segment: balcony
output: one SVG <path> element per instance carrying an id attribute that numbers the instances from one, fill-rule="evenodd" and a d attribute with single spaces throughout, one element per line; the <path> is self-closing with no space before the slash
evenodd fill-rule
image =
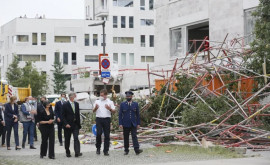
<path id="1" fill-rule="evenodd" d="M 95 15 L 96 13 L 96 17 L 101 17 L 108 16 L 109 15 L 109 11 L 107 7 L 105 6 L 101 6 L 99 7 L 98 7 L 94 10 L 96 10 Z"/>

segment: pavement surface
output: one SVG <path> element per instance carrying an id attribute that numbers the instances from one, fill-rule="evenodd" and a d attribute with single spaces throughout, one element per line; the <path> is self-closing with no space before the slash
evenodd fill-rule
<path id="1" fill-rule="evenodd" d="M 39 137 L 38 140 L 35 144 L 36 150 L 29 149 L 29 145 L 26 145 L 25 149 L 15 151 L 14 138 L 12 133 L 11 146 L 12 150 L 8 151 L 5 147 L 0 147 L 0 165 L 63 165 L 89 165 L 89 164 L 93 165 L 97 164 L 99 165 L 118 164 L 116 165 L 125 164 L 134 164 L 165 165 L 163 164 L 170 165 L 209 165 L 213 164 L 217 165 L 237 165 L 241 164 L 246 165 L 270 165 L 270 152 L 248 152 L 248 158 L 226 159 L 221 155 L 208 155 L 204 153 L 198 154 L 188 154 L 182 153 L 178 154 L 158 153 L 154 152 L 150 148 L 154 146 L 147 144 L 141 144 L 141 148 L 145 151 L 140 155 L 135 155 L 131 148 L 128 156 L 123 156 L 123 149 L 114 149 L 113 144 L 110 149 L 110 156 L 107 157 L 102 154 L 97 156 L 95 152 L 96 149 L 94 144 L 81 144 L 81 152 L 83 153 L 83 157 L 75 158 L 74 154 L 73 145 L 72 143 L 71 146 L 72 157 L 68 159 L 65 155 L 65 151 L 63 146 L 60 146 L 56 136 L 55 149 L 55 155 L 56 159 L 52 160 L 47 157 L 41 160 L 39 156 L 40 150 L 40 134 L 38 130 Z M 22 133 L 22 129 L 20 126 L 20 135 L 19 137 L 21 146 Z"/>

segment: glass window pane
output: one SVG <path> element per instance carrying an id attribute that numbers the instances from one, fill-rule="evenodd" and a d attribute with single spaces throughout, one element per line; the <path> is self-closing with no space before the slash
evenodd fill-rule
<path id="1" fill-rule="evenodd" d="M 37 33 L 32 33 L 32 45 L 37 45 L 37 41 L 38 43 L 37 38 Z"/>
<path id="2" fill-rule="evenodd" d="M 98 55 L 85 55 L 85 62 L 99 62 L 99 58 Z"/>
<path id="3" fill-rule="evenodd" d="M 53 61 L 57 62 L 60 62 L 60 52 L 55 52 L 55 60 Z"/>
<path id="4" fill-rule="evenodd" d="M 146 20 L 145 19 L 141 19 L 141 26 L 145 26 L 146 24 Z"/>
<path id="5" fill-rule="evenodd" d="M 170 45 L 171 49 L 170 53 L 171 51 L 170 55 L 171 57 L 175 57 L 180 56 L 180 55 L 182 52 L 182 32 L 181 28 L 179 29 L 171 30 L 170 35 L 171 35 L 170 39 L 171 37 Z"/>
<path id="6" fill-rule="evenodd" d="M 145 35 L 141 35 L 141 47 L 145 47 Z"/>
<path id="7" fill-rule="evenodd" d="M 46 61 L 46 55 L 41 55 L 41 61 Z"/>
<path id="8" fill-rule="evenodd" d="M 140 0 L 140 10 L 145 10 L 145 0 Z"/>
<path id="9" fill-rule="evenodd" d="M 46 45 L 46 33 L 41 33 L 41 45 Z"/>
<path id="10" fill-rule="evenodd" d="M 113 28 L 117 28 L 118 26 L 118 19 L 117 21 L 118 17 L 117 16 L 113 16 Z"/>
<path id="11" fill-rule="evenodd" d="M 71 43 L 71 37 L 69 36 L 55 36 L 55 42 L 58 43 Z"/>
<path id="12" fill-rule="evenodd" d="M 113 43 L 118 43 L 118 38 L 117 37 L 113 37 Z"/>
<path id="13" fill-rule="evenodd" d="M 146 19 L 146 26 L 150 26 L 154 25 L 154 20 L 152 19 Z"/>
<path id="14" fill-rule="evenodd" d="M 145 56 L 141 56 L 141 62 L 145 62 Z"/>
<path id="15" fill-rule="evenodd" d="M 149 42 L 150 40 L 150 45 L 148 46 L 153 47 L 154 47 L 154 36 L 152 35 L 150 35 Z"/>
<path id="16" fill-rule="evenodd" d="M 68 54 L 69 53 L 65 52 L 63 54 L 63 64 L 69 65 L 68 64 Z"/>
<path id="17" fill-rule="evenodd" d="M 89 40 L 89 34 L 85 34 L 85 46 L 89 46 L 90 45 Z"/>
<path id="18" fill-rule="evenodd" d="M 149 10 L 153 10 L 154 6 L 154 0 L 149 0 Z"/>
<path id="19" fill-rule="evenodd" d="M 146 62 L 154 62 L 154 56 L 146 56 Z"/>
<path id="20" fill-rule="evenodd" d="M 134 20 L 133 16 L 130 16 L 129 19 L 129 28 L 134 28 Z"/>
<path id="21" fill-rule="evenodd" d="M 121 65 L 126 65 L 126 53 L 122 53 L 121 56 Z"/>
<path id="22" fill-rule="evenodd" d="M 72 55 L 72 65 L 77 65 L 77 57 L 76 53 L 73 52 Z"/>
<path id="23" fill-rule="evenodd" d="M 121 28 L 125 28 L 126 26 L 126 18 L 125 20 L 126 17 L 125 16 L 121 16 Z"/>
<path id="24" fill-rule="evenodd" d="M 98 46 L 98 34 L 93 34 L 93 46 Z"/>
<path id="25" fill-rule="evenodd" d="M 133 7 L 133 0 L 117 0 L 118 4 L 117 2 L 117 6 L 122 7 Z"/>
<path id="26" fill-rule="evenodd" d="M 113 62 L 117 63 L 118 65 L 118 53 L 113 53 Z"/>
<path id="27" fill-rule="evenodd" d="M 130 65 L 134 65 L 134 53 L 130 53 L 129 56 L 129 63 Z"/>
<path id="28" fill-rule="evenodd" d="M 17 35 L 17 42 L 28 42 L 29 40 L 28 35 Z"/>

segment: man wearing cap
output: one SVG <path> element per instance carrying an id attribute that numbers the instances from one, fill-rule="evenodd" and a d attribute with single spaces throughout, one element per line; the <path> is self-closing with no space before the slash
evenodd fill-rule
<path id="1" fill-rule="evenodd" d="M 137 102 L 132 101 L 133 93 L 134 92 L 128 91 L 126 93 L 125 91 L 126 97 L 126 101 L 121 103 L 119 113 L 119 126 L 122 130 L 123 128 L 124 142 L 124 146 L 125 150 L 124 151 L 124 155 L 128 155 L 129 151 L 129 135 L 131 131 L 131 133 L 133 144 L 134 150 L 136 154 L 137 155 L 138 155 L 144 151 L 140 149 L 139 150 L 139 145 L 137 137 L 137 129 L 141 128 L 140 127 L 140 118 L 139 107 Z"/>

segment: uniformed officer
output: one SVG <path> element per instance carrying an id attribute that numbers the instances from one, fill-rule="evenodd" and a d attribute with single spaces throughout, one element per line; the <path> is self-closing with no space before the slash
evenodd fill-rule
<path id="1" fill-rule="evenodd" d="M 140 149 L 139 150 L 139 145 L 137 137 L 137 129 L 141 128 L 140 127 L 140 118 L 139 107 L 137 102 L 132 101 L 133 93 L 134 92 L 128 91 L 126 93 L 125 91 L 126 97 L 126 101 L 121 103 L 120 107 L 119 116 L 119 126 L 122 130 L 123 128 L 124 142 L 124 146 L 125 150 L 124 151 L 124 155 L 128 155 L 129 151 L 129 135 L 131 131 L 131 133 L 133 144 L 134 149 L 136 154 L 138 155 L 144 151 Z"/>

